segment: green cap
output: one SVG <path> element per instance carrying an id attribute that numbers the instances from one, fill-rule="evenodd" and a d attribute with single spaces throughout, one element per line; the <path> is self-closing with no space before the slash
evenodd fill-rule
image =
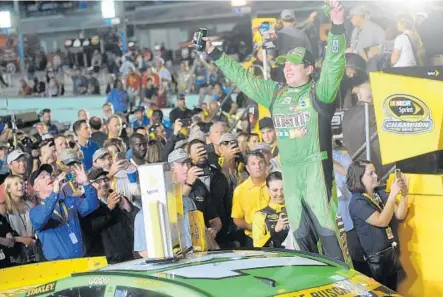
<path id="1" fill-rule="evenodd" d="M 277 57 L 276 62 L 279 64 L 283 64 L 287 61 L 294 64 L 302 64 L 306 63 L 310 65 L 315 65 L 315 59 L 313 55 L 306 48 L 302 47 L 297 47 L 293 49 L 292 49 L 285 55 L 284 55 Z"/>

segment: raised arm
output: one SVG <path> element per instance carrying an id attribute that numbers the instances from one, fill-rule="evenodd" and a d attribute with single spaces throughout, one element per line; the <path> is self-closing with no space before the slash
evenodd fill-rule
<path id="1" fill-rule="evenodd" d="M 48 221 L 54 211 L 56 205 L 58 201 L 58 193 L 51 193 L 49 197 L 44 200 L 44 203 L 39 205 L 35 207 L 30 210 L 30 219 L 33 227 L 35 231 L 39 231 L 44 228 L 44 227 Z"/>
<path id="2" fill-rule="evenodd" d="M 273 92 L 275 91 L 277 83 L 273 81 L 261 79 L 257 77 L 249 71 L 243 68 L 241 64 L 235 61 L 226 54 L 211 45 L 209 39 L 207 42 L 207 51 L 215 63 L 228 79 L 234 83 L 240 89 L 250 98 L 260 104 L 268 108 L 271 104 Z"/>
<path id="3" fill-rule="evenodd" d="M 343 76 L 346 64 L 345 56 L 346 44 L 345 30 L 343 25 L 344 17 L 344 10 L 341 4 L 335 2 L 331 12 L 332 27 L 328 36 L 327 48 L 325 58 L 319 80 L 316 86 L 316 94 L 319 101 L 328 104 L 334 102 Z"/>
<path id="4" fill-rule="evenodd" d="M 98 201 L 97 193 L 95 189 L 92 185 L 89 184 L 84 186 L 85 192 L 85 198 L 78 198 L 70 197 L 66 198 L 67 200 L 68 201 L 72 203 L 80 214 L 83 217 L 91 213 L 98 208 L 99 204 L 99 199 Z"/>

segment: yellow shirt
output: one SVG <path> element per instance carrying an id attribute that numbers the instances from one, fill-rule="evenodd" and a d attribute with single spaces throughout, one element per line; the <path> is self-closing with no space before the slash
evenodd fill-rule
<path id="1" fill-rule="evenodd" d="M 270 198 L 266 187 L 266 183 L 264 182 L 260 185 L 254 185 L 250 177 L 237 187 L 234 192 L 233 199 L 233 203 L 231 217 L 235 219 L 244 219 L 247 224 L 252 224 L 254 217 L 255 213 L 260 210 L 266 207 L 269 203 Z M 252 232 L 245 230 L 245 235 L 252 237 Z"/>
<path id="2" fill-rule="evenodd" d="M 271 233 L 267 226 L 266 221 L 266 214 L 260 211 L 255 213 L 254 219 L 252 224 L 253 236 L 253 243 L 254 247 L 263 247 L 268 241 L 271 237 Z M 275 211 L 275 214 L 278 218 L 282 210 L 286 206 L 284 205 L 277 204 L 271 201 L 270 201 L 268 206 Z"/>

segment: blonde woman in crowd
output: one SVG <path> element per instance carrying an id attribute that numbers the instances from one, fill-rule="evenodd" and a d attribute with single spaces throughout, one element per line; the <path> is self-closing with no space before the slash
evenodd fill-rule
<path id="1" fill-rule="evenodd" d="M 4 194 L 6 210 L 6 217 L 11 227 L 15 233 L 15 239 L 16 243 L 21 243 L 20 252 L 12 261 L 18 264 L 24 264 L 36 261 L 36 255 L 35 234 L 30 219 L 30 210 L 34 205 L 26 199 L 24 185 L 21 177 L 12 175 L 6 178 L 4 182 Z"/>

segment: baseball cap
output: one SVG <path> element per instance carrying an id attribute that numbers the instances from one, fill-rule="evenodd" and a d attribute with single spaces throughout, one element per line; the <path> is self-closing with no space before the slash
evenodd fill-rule
<path id="1" fill-rule="evenodd" d="M 237 140 L 234 134 L 230 133 L 225 133 L 221 135 L 220 139 L 220 143 L 225 142 L 229 142 L 235 140 Z"/>
<path id="2" fill-rule="evenodd" d="M 177 96 L 177 100 L 185 100 L 186 98 L 185 94 L 183 93 L 179 93 Z"/>
<path id="3" fill-rule="evenodd" d="M 108 150 L 104 148 L 102 148 L 98 149 L 98 150 L 94 152 L 93 157 L 93 162 L 94 162 L 98 159 L 100 159 L 104 157 L 105 155 L 109 154 L 109 151 Z"/>
<path id="4" fill-rule="evenodd" d="M 106 176 L 107 176 L 109 172 L 106 171 L 101 168 L 93 168 L 88 174 L 87 176 L 89 181 L 94 181 L 101 177 Z"/>
<path id="5" fill-rule="evenodd" d="M 53 170 L 52 166 L 48 164 L 42 164 L 36 171 L 32 172 L 30 176 L 29 181 L 32 186 L 34 186 L 34 183 L 38 176 L 44 171 L 50 173 L 48 174 L 52 174 Z"/>
<path id="6" fill-rule="evenodd" d="M 188 140 L 184 139 L 186 140 L 180 140 L 175 143 L 174 150 L 181 148 L 183 148 L 188 142 Z"/>
<path id="7" fill-rule="evenodd" d="M 274 129 L 274 124 L 272 118 L 268 117 L 266 117 L 264 118 L 259 121 L 259 128 L 260 130 L 265 128 L 269 128 Z"/>
<path id="8" fill-rule="evenodd" d="M 11 152 L 10 152 L 7 157 L 7 164 L 9 165 L 14 161 L 21 157 L 22 156 L 26 156 L 24 157 L 29 158 L 29 154 L 26 153 L 20 150 L 15 150 Z"/>
<path id="9" fill-rule="evenodd" d="M 197 139 L 205 143 L 206 143 L 206 137 L 205 133 L 200 130 L 196 130 L 196 131 L 191 132 L 188 138 L 189 143 L 190 142 L 196 139 Z"/>
<path id="10" fill-rule="evenodd" d="M 64 165 L 68 165 L 74 163 L 81 164 L 81 162 L 79 158 L 78 157 L 77 153 L 74 149 L 68 148 L 70 149 L 63 149 L 58 155 L 58 160 L 62 162 Z"/>
<path id="11" fill-rule="evenodd" d="M 288 9 L 284 9 L 281 13 L 281 19 L 284 20 L 295 20 L 295 15 L 293 11 Z"/>
<path id="12" fill-rule="evenodd" d="M 358 15 L 364 16 L 369 14 L 369 10 L 366 7 L 362 6 L 358 6 L 356 7 L 355 7 L 350 11 L 349 18 L 351 18 Z"/>
<path id="13" fill-rule="evenodd" d="M 315 65 L 315 59 L 312 53 L 307 50 L 306 48 L 302 47 L 297 47 L 292 49 L 285 55 L 284 55 L 277 57 L 276 62 L 279 64 L 283 64 L 287 61 L 294 64 L 302 64 L 306 63 L 309 65 Z"/>
<path id="14" fill-rule="evenodd" d="M 258 142 L 260 143 L 256 143 L 253 148 L 253 151 L 262 151 L 271 153 L 272 151 L 271 146 L 269 144 L 262 142 Z"/>
<path id="15" fill-rule="evenodd" d="M 144 107 L 140 106 L 141 107 L 136 108 L 133 113 L 136 114 L 134 113 L 139 112 L 143 113 L 145 111 Z"/>
<path id="16" fill-rule="evenodd" d="M 169 154 L 168 159 L 168 163 L 183 163 L 191 159 L 184 149 L 179 148 L 179 149 L 174 150 L 173 152 Z"/>

